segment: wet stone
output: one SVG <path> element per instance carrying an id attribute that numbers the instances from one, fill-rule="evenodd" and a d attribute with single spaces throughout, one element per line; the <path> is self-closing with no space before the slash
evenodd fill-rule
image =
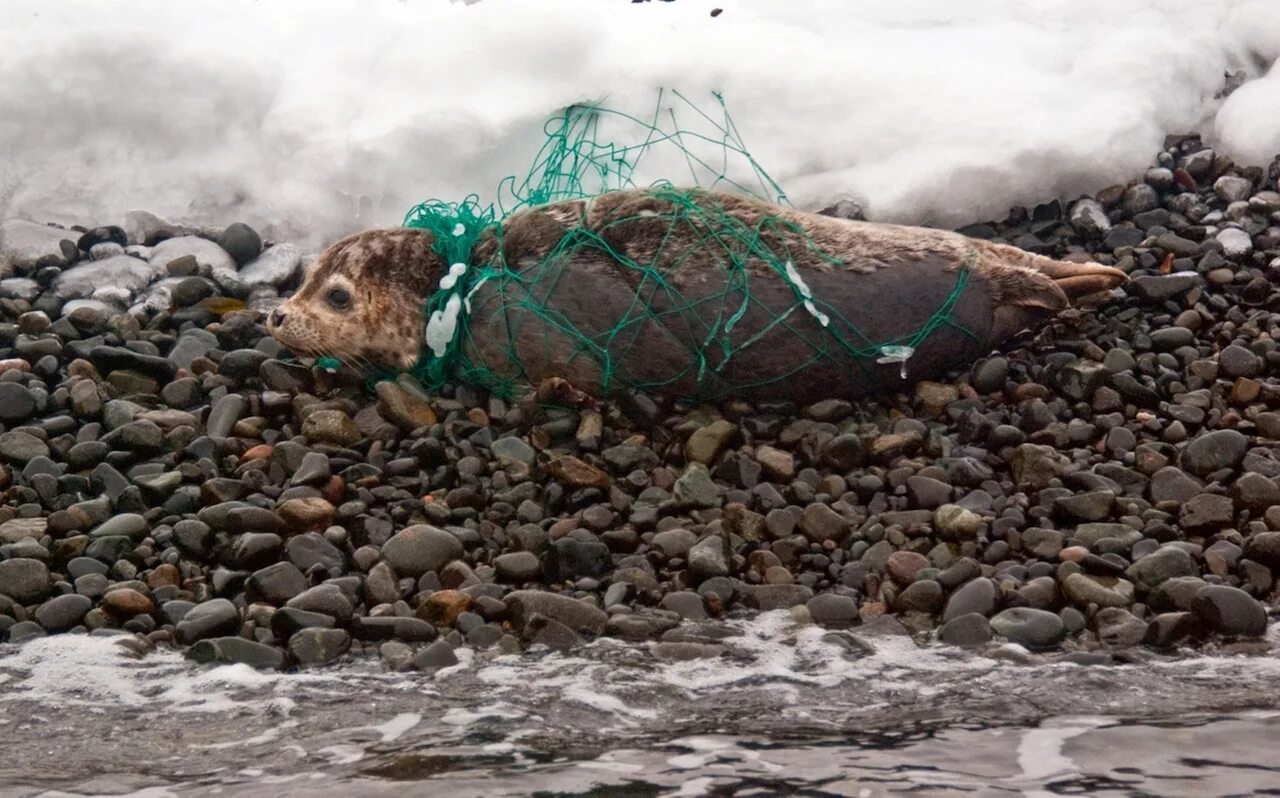
<path id="1" fill-rule="evenodd" d="M 1195 615 L 1216 632 L 1226 635 L 1250 637 L 1260 637 L 1266 632 L 1267 614 L 1262 604 L 1239 588 L 1223 585 L 1206 585 L 1195 594 L 1191 608 Z"/>
<path id="2" fill-rule="evenodd" d="M 723 538 L 716 536 L 710 536 L 700 541 L 690 548 L 687 554 L 687 559 L 690 570 L 699 581 L 710 578 L 729 575 L 730 571 L 727 549 Z"/>
<path id="3" fill-rule="evenodd" d="M 520 590 L 508 594 L 504 599 L 511 615 L 511 620 L 517 629 L 523 629 L 526 622 L 536 613 L 561 622 L 576 632 L 595 635 L 603 632 L 607 617 L 604 612 L 588 603 L 563 595 L 534 590 Z"/>
<path id="4" fill-rule="evenodd" d="M 205 638 L 233 634 L 239 630 L 241 622 L 240 614 L 234 604 L 223 598 L 217 598 L 197 605 L 188 612 L 176 626 L 175 635 L 179 643 L 188 644 Z"/>
<path id="5" fill-rule="evenodd" d="M 805 605 L 814 622 L 824 626 L 841 627 L 853 625 L 858 622 L 858 609 L 857 602 L 850 597 L 829 593 L 822 593 L 809 600 Z"/>
<path id="6" fill-rule="evenodd" d="M 684 619 L 689 620 L 704 620 L 708 617 L 704 607 L 703 598 L 698 594 L 692 591 L 675 591 L 664 596 L 659 605 L 663 609 L 674 612 Z"/>
<path id="7" fill-rule="evenodd" d="M 1139 645 L 1147 635 L 1147 624 L 1125 609 L 1114 607 L 1108 607 L 1099 610 L 1094 619 L 1094 624 L 1099 640 L 1104 647 L 1123 649 Z"/>
<path id="8" fill-rule="evenodd" d="M 288 651 L 295 661 L 304 668 L 331 663 L 346 653 L 351 644 L 351 638 L 346 630 L 312 627 L 301 629 L 288 638 Z"/>
<path id="9" fill-rule="evenodd" d="M 849 534 L 852 525 L 850 521 L 825 504 L 813 503 L 805 507 L 800 522 L 800 527 L 805 536 L 810 540 L 819 543 L 827 541 L 840 542 Z"/>
<path id="10" fill-rule="evenodd" d="M 1234 518 L 1234 506 L 1230 497 L 1204 493 L 1191 498 L 1179 508 L 1179 523 L 1188 531 L 1202 531 L 1208 529 L 1224 527 L 1230 525 Z"/>
<path id="11" fill-rule="evenodd" d="M 67 594 L 50 599 L 39 606 L 34 615 L 35 620 L 46 630 L 52 632 L 66 631 L 81 623 L 85 615 L 93 607 L 93 601 L 87 595 Z"/>
<path id="12" fill-rule="evenodd" d="M 186 657 L 202 664 L 243 664 L 260 669 L 281 669 L 284 665 L 284 655 L 280 650 L 271 646 L 238 637 L 215 637 L 198 640 L 187 652 Z"/>
<path id="13" fill-rule="evenodd" d="M 457 538 L 447 531 L 427 525 L 408 526 L 396 534 L 382 546 L 382 555 L 398 574 L 415 578 L 429 571 L 437 571 L 450 562 L 463 556 L 463 547 Z"/>
<path id="14" fill-rule="evenodd" d="M 22 604 L 36 603 L 48 593 L 52 585 L 48 567 L 40 560 L 23 557 L 17 557 L 0 561 L 0 595 L 4 595 Z"/>
<path id="15" fill-rule="evenodd" d="M 552 542 L 544 554 L 542 560 L 542 567 L 548 577 L 553 580 L 559 580 L 602 576 L 612 568 L 611 554 L 608 546 L 597 540 L 584 541 L 569 536 Z"/>
<path id="16" fill-rule="evenodd" d="M 948 598 L 942 618 L 945 622 L 963 615 L 975 613 L 986 617 L 994 612 L 996 604 L 996 589 L 991 580 L 984 578 L 976 578 L 962 585 Z"/>
<path id="17" fill-rule="evenodd" d="M 532 581 L 541 576 L 542 572 L 541 565 L 536 554 L 527 551 L 505 553 L 494 559 L 494 566 L 498 576 L 503 581 L 521 583 Z"/>
<path id="18" fill-rule="evenodd" d="M 282 605 L 305 590 L 307 586 L 305 576 L 296 566 L 289 562 L 279 562 L 253 572 L 246 582 L 246 587 L 252 595 L 271 604 Z"/>
<path id="19" fill-rule="evenodd" d="M 942 642 L 952 645 L 967 647 L 983 645 L 993 639 L 993 630 L 991 624 L 985 616 L 977 613 L 970 613 L 957 616 L 944 623 L 938 631 L 938 637 Z"/>
<path id="20" fill-rule="evenodd" d="M 1062 641 L 1068 632 L 1061 616 L 1048 611 L 1023 607 L 1013 607 L 1004 610 L 994 616 L 990 621 L 991 627 L 998 635 L 1032 650 L 1052 647 Z"/>
<path id="21" fill-rule="evenodd" d="M 1224 429 L 1206 433 L 1195 438 L 1186 445 L 1180 456 L 1180 465 L 1186 470 L 1197 476 L 1206 476 L 1218 470 L 1236 467 L 1242 460 L 1248 447 L 1248 439 L 1238 431 Z"/>
<path id="22" fill-rule="evenodd" d="M 1198 572 L 1195 561 L 1188 552 L 1178 546 L 1165 546 L 1137 560 L 1126 570 L 1126 575 L 1140 590 L 1151 591 L 1169 579 L 1182 576 L 1196 576 Z"/>

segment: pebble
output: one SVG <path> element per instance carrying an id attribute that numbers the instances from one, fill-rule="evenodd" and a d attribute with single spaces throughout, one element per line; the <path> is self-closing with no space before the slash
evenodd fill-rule
<path id="1" fill-rule="evenodd" d="M 46 596 L 53 585 L 48 567 L 41 560 L 24 557 L 13 557 L 0 562 L 0 595 L 7 596 L 21 604 L 32 604 L 38 602 Z"/>
<path id="2" fill-rule="evenodd" d="M 1008 640 L 1033 650 L 1053 647 L 1067 636 L 1067 629 L 1061 617 L 1053 612 L 1025 607 L 1011 607 L 1000 612 L 991 618 L 990 624 L 993 631 Z"/>
<path id="3" fill-rule="evenodd" d="M 414 525 L 403 529 L 390 538 L 381 548 L 382 556 L 398 575 L 417 578 L 429 571 L 438 571 L 451 561 L 459 559 L 463 554 L 462 544 L 455 536 L 444 530 L 427 525 Z"/>
<path id="4" fill-rule="evenodd" d="M 1262 604 L 1242 590 L 1228 585 L 1205 585 L 1196 592 L 1191 607 L 1194 614 L 1216 632 L 1226 635 L 1249 637 L 1260 637 L 1266 632 L 1267 614 Z"/>
<path id="5" fill-rule="evenodd" d="M 287 649 L 294 660 L 302 667 L 313 667 L 331 663 L 347 652 L 351 645 L 351 636 L 345 630 L 328 628 L 311 627 L 298 630 L 288 638 Z"/>
<path id="6" fill-rule="evenodd" d="M 969 613 L 956 616 L 947 621 L 939 628 L 938 637 L 942 642 L 957 646 L 968 647 L 980 646 L 992 640 L 994 635 L 994 631 L 992 625 L 984 615 L 976 613 Z"/>
<path id="7" fill-rule="evenodd" d="M 197 640 L 188 650 L 187 657 L 200 664 L 243 664 L 254 668 L 277 670 L 282 669 L 285 663 L 283 651 L 272 646 L 238 637 L 214 637 Z"/>

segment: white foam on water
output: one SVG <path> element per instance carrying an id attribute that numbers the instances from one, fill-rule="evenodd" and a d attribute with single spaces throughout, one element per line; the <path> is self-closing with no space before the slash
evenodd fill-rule
<path id="1" fill-rule="evenodd" d="M 128 658 L 113 638 L 84 635 L 63 635 L 28 640 L 0 657 L 0 670 L 9 676 L 11 687 L 0 694 L 0 702 L 21 700 L 70 705 L 109 703 L 143 707 L 150 701 L 142 690 L 146 682 L 136 677 L 141 671 L 174 673 L 180 656 L 160 654 L 145 662 Z"/>
<path id="2" fill-rule="evenodd" d="M 400 713 L 384 724 L 368 727 L 381 735 L 381 742 L 385 743 L 394 741 L 398 739 L 421 722 L 423 717 L 421 713 Z"/>
<path id="3" fill-rule="evenodd" d="M 315 753 L 328 759 L 330 765 L 346 765 L 361 761 L 365 756 L 365 749 L 361 746 L 353 744 L 335 744 L 318 749 Z"/>
<path id="4" fill-rule="evenodd" d="M 1078 718 L 1063 718 L 1047 721 L 1039 727 L 1024 731 L 1017 746 L 1017 763 L 1022 772 L 1013 781 L 1031 784 L 1041 784 L 1080 772 L 1078 764 L 1064 754 L 1063 747 L 1068 740 L 1096 728 L 1113 723 L 1112 719 L 1097 717 L 1082 717 Z M 1029 797 L 1048 798 L 1050 793 L 1034 790 L 1023 793 Z"/>
<path id="5" fill-rule="evenodd" d="M 630 706 L 617 696 L 600 690 L 598 686 L 593 687 L 581 684 L 573 684 L 568 687 L 561 696 L 566 700 L 577 702 L 607 714 L 626 719 L 652 719 L 659 716 L 656 710 Z"/>
<path id="6" fill-rule="evenodd" d="M 881 220 L 956 223 L 1003 215 L 1007 206 L 1090 190 L 1130 178 L 1147 164 L 1165 134 L 1200 127 L 1237 160 L 1264 165 L 1280 146 L 1280 74 L 1261 76 L 1280 53 L 1280 4 L 1270 0 L 1040 0 L 1034 4 L 997 0 L 901 0 L 891 3 L 850 3 L 845 0 L 700 0 L 636 4 L 595 0 L 486 0 L 473 4 L 420 0 L 328 3 L 311 0 L 98 0 L 7 0 L 0 40 L 0 109 L 0 209 L 44 221 L 117 223 L 134 207 L 194 223 L 253 222 L 278 241 L 305 230 L 331 237 L 354 227 L 398 222 L 419 199 L 490 193 L 503 176 L 522 173 L 540 145 L 545 116 L 570 103 L 599 100 L 640 115 L 651 112 L 656 87 L 677 88 L 706 108 L 713 90 L 722 91 L 748 148 L 802 207 L 850 195 Z M 636 178 L 681 177 L 671 159 L 657 154 Z M 1225 72 L 1241 69 L 1252 79 L 1226 101 L 1216 98 Z"/>

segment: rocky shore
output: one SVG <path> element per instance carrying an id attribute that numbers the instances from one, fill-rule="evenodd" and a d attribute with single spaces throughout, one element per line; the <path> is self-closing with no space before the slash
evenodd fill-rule
<path id="1" fill-rule="evenodd" d="M 688 407 L 637 394 L 612 403 L 505 402 L 462 387 L 430 398 L 405 379 L 368 388 L 359 375 L 311 370 L 265 334 L 263 313 L 296 285 L 308 255 L 290 243 L 264 244 L 246 224 L 215 231 L 184 229 L 139 212 L 122 227 L 69 230 L 10 219 L 0 235 L 0 642 L 56 633 L 118 634 L 132 652 L 174 644 L 198 661 L 304 668 L 369 653 L 393 668 L 435 669 L 457 663 L 457 648 L 511 654 L 532 646 L 566 650 L 598 634 L 650 642 L 658 658 L 719 657 L 723 615 L 783 608 L 858 648 L 861 630 L 903 634 L 1015 656 L 1102 662 L 1195 645 L 1257 653 L 1276 606 L 1280 545 L 1280 168 L 1243 170 L 1193 137 L 1171 137 L 1146 175 L 1067 204 L 1055 201 L 962 231 L 1055 256 L 1090 258 L 1128 271 L 1132 281 L 1097 310 L 1074 310 L 946 381 L 919 383 L 910 394 L 873 401 Z"/>

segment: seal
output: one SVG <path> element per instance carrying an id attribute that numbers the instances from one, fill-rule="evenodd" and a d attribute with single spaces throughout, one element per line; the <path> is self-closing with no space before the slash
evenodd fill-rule
<path id="1" fill-rule="evenodd" d="M 623 388 L 642 387 L 681 397 L 812 400 L 886 392 L 963 365 L 1074 303 L 1098 298 L 1127 279 L 1121 271 L 1096 263 L 1062 261 L 944 230 L 855 221 L 790 209 L 734 194 L 702 190 L 645 189 L 617 192 L 523 209 L 480 234 L 466 262 L 447 263 L 434 233 L 410 228 L 364 231 L 333 244 L 309 269 L 299 290 L 269 315 L 268 329 L 284 346 L 303 356 L 331 356 L 355 367 L 413 368 L 450 350 L 461 364 L 450 376 L 465 382 L 479 374 L 504 384 L 531 386 L 557 377 L 592 395 L 603 396 Z"/>

